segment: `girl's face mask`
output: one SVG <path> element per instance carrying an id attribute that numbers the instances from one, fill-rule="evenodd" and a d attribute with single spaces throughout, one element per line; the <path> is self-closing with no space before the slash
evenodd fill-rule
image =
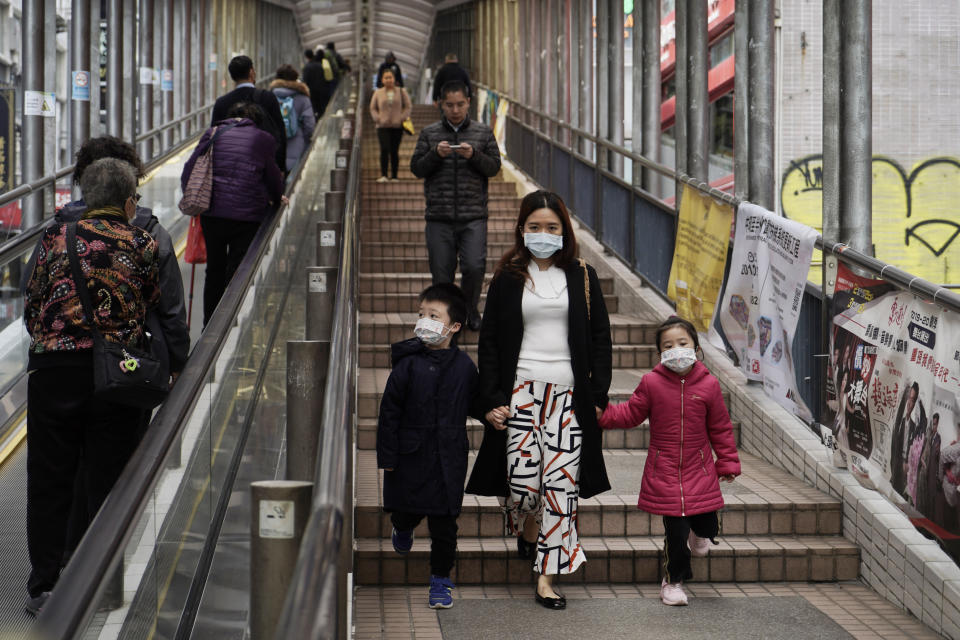
<path id="1" fill-rule="evenodd" d="M 431 345 L 439 343 L 447 336 L 444 332 L 447 328 L 442 322 L 429 318 L 419 318 L 415 326 L 414 332 L 415 336 L 425 344 Z"/>
<path id="2" fill-rule="evenodd" d="M 686 347 L 675 347 L 662 352 L 661 355 L 661 362 L 664 366 L 673 371 L 678 373 L 687 369 L 692 366 L 696 361 L 696 350 Z"/>

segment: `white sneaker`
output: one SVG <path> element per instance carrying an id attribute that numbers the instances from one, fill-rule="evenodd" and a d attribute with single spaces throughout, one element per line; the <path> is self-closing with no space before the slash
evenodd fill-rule
<path id="1" fill-rule="evenodd" d="M 660 597 L 663 604 L 670 606 L 686 606 L 688 603 L 687 595 L 682 588 L 682 583 L 669 583 L 665 577 L 662 582 Z"/>
<path id="2" fill-rule="evenodd" d="M 376 181 L 376 182 L 381 183 L 385 183 L 389 181 L 389 178 L 386 176 L 380 176 Z"/>
<path id="3" fill-rule="evenodd" d="M 708 555 L 710 544 L 710 540 L 707 538 L 702 538 L 698 536 L 691 530 L 688 537 L 688 545 L 692 556 L 699 557 L 704 557 Z"/>

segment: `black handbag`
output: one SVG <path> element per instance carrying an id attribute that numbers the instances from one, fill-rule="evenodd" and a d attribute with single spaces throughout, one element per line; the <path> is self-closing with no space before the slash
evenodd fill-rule
<path id="1" fill-rule="evenodd" d="M 76 221 L 67 226 L 66 244 L 74 282 L 93 336 L 94 395 L 98 398 L 113 403 L 145 409 L 151 409 L 162 402 L 168 391 L 169 372 L 160 359 L 139 349 L 133 349 L 105 339 L 97 327 L 89 291 L 77 257 Z"/>

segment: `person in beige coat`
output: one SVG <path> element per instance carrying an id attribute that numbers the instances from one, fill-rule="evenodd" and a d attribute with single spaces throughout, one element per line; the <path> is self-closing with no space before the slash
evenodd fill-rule
<path id="1" fill-rule="evenodd" d="M 390 171 L 390 179 L 396 181 L 399 161 L 399 149 L 403 134 L 402 123 L 410 116 L 412 105 L 409 96 L 404 88 L 396 86 L 396 80 L 392 71 L 385 70 L 382 76 L 383 86 L 374 93 L 370 105 L 370 113 L 376 125 L 380 149 L 380 160 L 381 176 L 377 182 L 387 182 L 388 160 Z"/>

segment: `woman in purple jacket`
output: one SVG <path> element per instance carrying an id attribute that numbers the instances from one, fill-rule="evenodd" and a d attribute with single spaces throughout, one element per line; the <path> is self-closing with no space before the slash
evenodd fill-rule
<path id="1" fill-rule="evenodd" d="M 213 149 L 213 183 L 210 207 L 200 218 L 207 251 L 207 259 L 204 289 L 204 327 L 208 323 L 225 289 L 248 249 L 263 220 L 273 213 L 283 199 L 283 176 L 274 159 L 276 143 L 273 136 L 260 128 L 264 117 L 262 109 L 250 103 L 237 103 L 228 113 L 228 118 L 216 124 L 205 132 L 184 168 L 181 178 L 182 187 L 186 186 L 197 158 L 206 151 L 212 137 L 220 130 Z"/>

